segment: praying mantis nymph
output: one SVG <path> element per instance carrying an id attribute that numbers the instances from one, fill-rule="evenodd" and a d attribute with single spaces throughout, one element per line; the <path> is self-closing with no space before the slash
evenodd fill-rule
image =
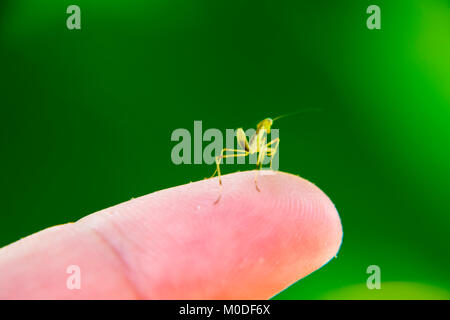
<path id="1" fill-rule="evenodd" d="M 285 115 L 274 118 L 276 119 L 267 118 L 261 121 L 257 124 L 256 131 L 251 137 L 248 142 L 247 137 L 242 127 L 237 129 L 236 134 L 238 145 L 241 149 L 234 149 L 226 148 L 222 149 L 221 154 L 215 158 L 216 165 L 216 169 L 211 178 L 217 174 L 218 176 L 220 186 L 222 186 L 220 164 L 222 159 L 232 157 L 245 157 L 252 154 L 257 154 L 256 168 L 260 170 L 266 157 L 270 157 L 270 167 L 272 170 L 272 160 L 278 150 L 279 143 L 280 139 L 278 137 L 267 143 L 267 135 L 271 132 L 271 128 L 274 121 L 284 116 Z M 259 193 L 260 190 L 257 184 L 257 174 L 254 179 L 256 189 Z M 215 204 L 219 202 L 220 196 L 215 202 Z M 234 154 L 224 154 L 231 151 Z"/>
<path id="2" fill-rule="evenodd" d="M 320 111 L 320 108 L 308 108 L 292 113 L 279 116 L 273 119 L 267 118 L 259 122 L 257 125 L 255 133 L 251 136 L 249 141 L 247 140 L 247 136 L 242 128 L 238 128 L 236 131 L 237 142 L 240 149 L 223 148 L 220 155 L 215 157 L 216 169 L 211 177 L 214 177 L 217 173 L 220 187 L 222 184 L 220 166 L 222 159 L 232 157 L 244 157 L 257 153 L 256 169 L 261 169 L 264 161 L 266 157 L 270 157 L 270 169 L 272 169 L 272 162 L 273 158 L 277 152 L 280 140 L 278 137 L 267 143 L 267 135 L 270 134 L 272 125 L 275 120 L 303 112 L 313 110 Z M 256 172 L 254 181 L 257 192 L 260 192 L 257 182 L 257 174 Z M 221 197 L 221 193 L 218 198 L 213 204 L 217 204 Z M 225 154 L 230 151 L 233 154 Z"/>

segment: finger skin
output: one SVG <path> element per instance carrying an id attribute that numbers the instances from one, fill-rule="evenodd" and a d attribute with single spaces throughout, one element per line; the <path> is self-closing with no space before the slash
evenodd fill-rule
<path id="1" fill-rule="evenodd" d="M 339 249 L 343 234 L 339 216 L 331 200 L 315 185 L 294 175 L 278 172 L 265 174 L 249 171 L 222 176 L 223 186 L 219 186 L 217 179 L 209 179 L 156 192 L 92 214 L 74 223 L 53 227 L 21 240 L 0 250 L 0 299 L 268 299 L 291 284 L 319 268 L 335 256 Z M 69 290 L 66 285 L 69 275 L 66 271 L 69 265 L 80 266 L 81 289 Z M 257 173 L 259 193 L 253 181 Z M 220 202 L 215 203 L 220 193 Z"/>

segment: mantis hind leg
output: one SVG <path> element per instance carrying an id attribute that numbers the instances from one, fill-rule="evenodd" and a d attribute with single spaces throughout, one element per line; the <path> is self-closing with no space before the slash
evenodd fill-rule
<path id="1" fill-rule="evenodd" d="M 222 185 L 221 177 L 220 164 L 221 160 L 225 158 L 238 157 L 244 157 L 248 155 L 248 151 L 237 149 L 228 149 L 226 148 L 222 150 L 221 155 L 216 157 L 215 159 L 216 165 L 216 169 L 211 178 L 215 176 L 216 172 L 218 174 L 219 184 L 221 187 Z M 239 154 L 232 154 L 224 155 L 224 152 L 228 152 L 226 151 L 233 152 L 242 152 Z M 223 189 L 220 189 L 220 193 L 218 199 L 213 203 L 216 204 L 220 201 L 221 197 L 221 190 Z"/>
<path id="2" fill-rule="evenodd" d="M 255 186 L 257 191 L 260 192 L 260 190 L 257 183 L 258 170 L 261 170 L 262 166 L 265 156 L 271 157 L 270 158 L 270 168 L 272 171 L 272 162 L 273 158 L 278 150 L 279 143 L 280 139 L 276 138 L 271 141 L 265 145 L 258 158 L 255 175 L 255 180 L 254 178 Z M 275 147 L 269 147 L 274 144 L 275 144 Z"/>
<path id="3" fill-rule="evenodd" d="M 260 190 L 257 183 L 257 179 L 259 171 L 260 170 L 261 170 L 265 155 L 265 151 L 263 152 L 261 152 L 258 156 L 258 160 L 256 166 L 255 176 L 254 179 L 255 187 L 258 192 L 260 192 Z"/>
<path id="4" fill-rule="evenodd" d="M 280 139 L 279 138 L 275 138 L 275 139 L 268 143 L 266 146 L 267 147 L 272 146 L 270 145 L 275 144 L 275 147 L 273 147 L 267 148 L 267 156 L 270 156 L 270 168 L 272 171 L 272 164 L 273 158 L 276 154 L 277 153 Z"/>
<path id="5" fill-rule="evenodd" d="M 221 179 L 220 163 L 222 159 L 226 158 L 235 157 L 247 156 L 248 155 L 248 151 L 243 150 L 239 149 L 233 149 L 224 148 L 221 152 L 220 156 L 216 156 L 215 160 L 216 164 L 216 169 L 210 178 L 213 178 L 216 174 L 217 172 L 219 180 L 219 184 L 222 184 Z M 225 152 L 241 152 L 241 154 L 232 154 L 224 155 Z"/>

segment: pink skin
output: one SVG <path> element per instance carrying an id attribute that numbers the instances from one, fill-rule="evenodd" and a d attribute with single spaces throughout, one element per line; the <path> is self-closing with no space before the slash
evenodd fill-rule
<path id="1" fill-rule="evenodd" d="M 216 179 L 205 180 L 156 192 L 92 214 L 76 222 L 49 228 L 0 249 L 0 299 L 267 299 L 324 265 L 337 254 L 342 240 L 342 226 L 336 209 L 327 196 L 313 184 L 296 176 L 279 172 L 268 175 L 259 174 L 258 183 L 261 192 L 256 191 L 254 183 L 255 171 L 224 175 L 222 191 Z M 81 272 L 81 290 L 69 290 L 65 285 L 70 274 L 65 272 L 70 265 L 79 265 Z M 218 204 L 214 203 L 221 191 L 222 195 Z"/>

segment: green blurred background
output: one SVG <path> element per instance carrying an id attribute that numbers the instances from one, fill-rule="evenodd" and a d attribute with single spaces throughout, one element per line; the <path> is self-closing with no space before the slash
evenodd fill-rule
<path id="1" fill-rule="evenodd" d="M 344 229 L 344 241 L 337 259 L 279 294 L 276 299 L 450 298 L 450 201 L 450 6 L 448 0 L 399 1 L 189 0 L 72 0 L 1 0 L 0 5 L 0 48 L 1 172 L 0 247 L 50 226 L 76 220 L 90 213 L 157 190 L 202 179 L 215 171 L 212 165 L 174 165 L 171 161 L 171 132 L 179 127 L 193 131 L 193 120 L 203 120 L 203 128 L 253 128 L 259 120 L 309 107 L 320 107 L 324 110 L 279 120 L 273 127 L 280 129 L 280 170 L 300 175 L 318 185 L 334 202 L 340 214 Z M 66 27 L 66 9 L 71 3 L 81 6 L 82 30 L 69 31 Z M 366 268 L 373 264 L 381 267 L 382 290 L 368 290 Z M 368 30 L 366 9 L 371 3 L 381 7 L 381 30 Z M 248 169 L 247 166 L 230 165 L 222 167 L 225 173 Z"/>

